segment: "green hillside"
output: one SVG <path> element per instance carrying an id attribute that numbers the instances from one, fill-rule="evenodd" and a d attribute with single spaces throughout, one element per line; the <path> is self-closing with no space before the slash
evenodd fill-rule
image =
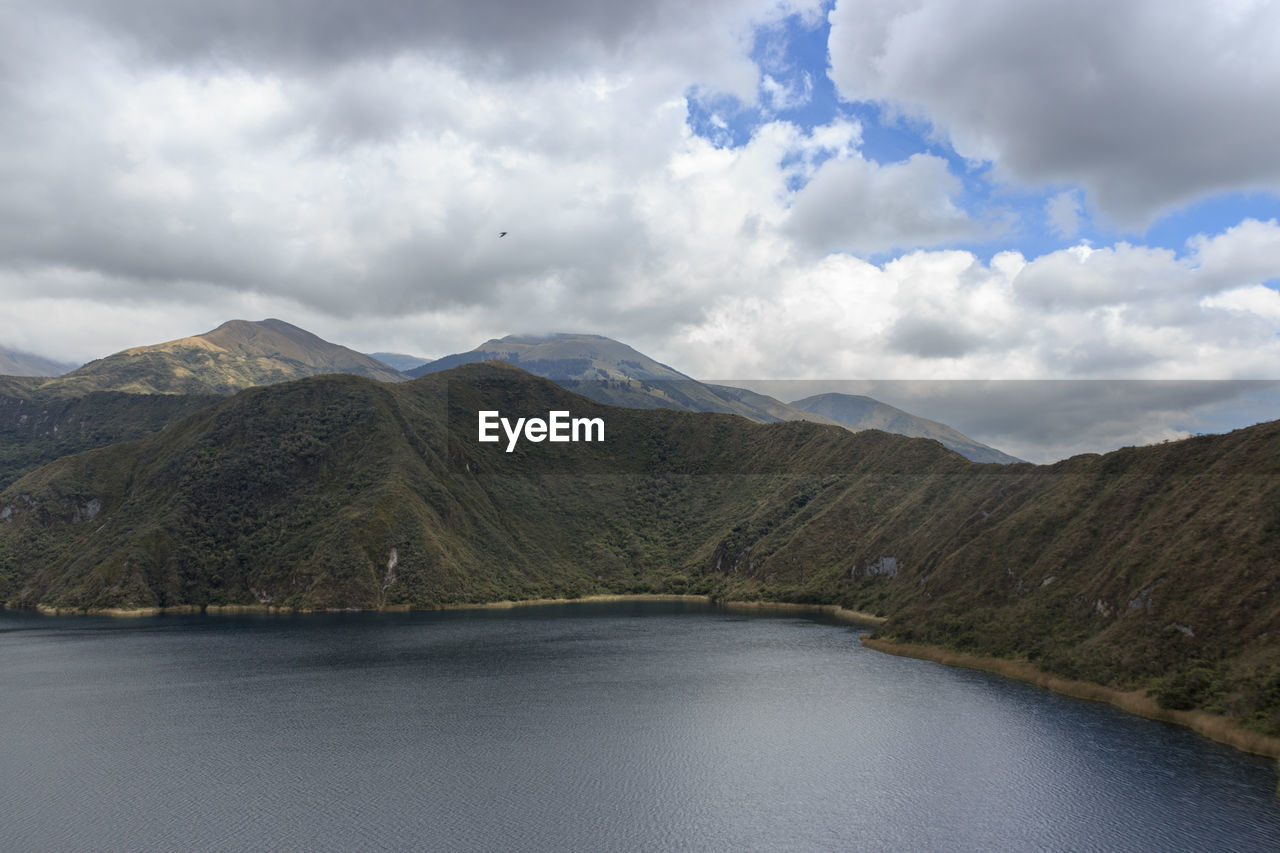
<path id="1" fill-rule="evenodd" d="M 973 464 L 929 440 L 799 422 L 756 424 L 735 416 L 605 407 L 505 365 L 470 365 L 401 385 L 330 375 L 242 392 L 140 441 L 62 458 L 0 492 L 0 598 L 12 605 L 99 608 L 252 603 L 300 608 L 414 606 L 612 592 L 699 592 L 726 598 L 835 603 L 888 616 L 883 636 L 1032 662 L 1050 672 L 1123 688 L 1149 688 L 1166 706 L 1206 708 L 1259 731 L 1280 735 L 1280 462 L 1280 423 L 1043 466 Z M 522 443 L 513 451 L 476 441 L 476 411 L 532 415 L 560 409 L 606 421 L 606 441 L 589 444 Z"/>
<path id="2" fill-rule="evenodd" d="M 41 465 L 70 454 L 148 435 L 222 398 L 210 395 L 129 394 L 121 392 L 92 392 L 83 396 L 67 396 L 22 385 L 18 380 L 0 378 L 0 490 Z"/>

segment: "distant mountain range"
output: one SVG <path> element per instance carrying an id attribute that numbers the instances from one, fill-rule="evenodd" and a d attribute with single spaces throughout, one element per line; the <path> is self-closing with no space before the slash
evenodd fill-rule
<path id="1" fill-rule="evenodd" d="M 580 334 L 557 334 L 546 336 L 511 336 L 491 340 L 468 352 L 450 355 L 406 371 L 411 376 L 418 377 L 476 362 L 505 361 L 599 402 L 631 408 L 668 408 L 689 411 L 739 414 L 759 423 L 799 420 L 843 426 L 851 430 L 878 429 L 891 433 L 933 439 L 973 461 L 1007 464 L 1020 460 L 972 439 L 944 424 L 918 417 L 866 397 L 841 394 L 826 394 L 789 404 L 763 394 L 731 386 L 702 383 L 615 340 L 603 336 Z"/>
<path id="2" fill-rule="evenodd" d="M 603 336 L 580 334 L 557 334 L 546 336 L 510 336 L 489 341 L 468 352 L 449 355 L 406 372 L 414 378 L 472 363 L 500 361 L 512 364 L 599 402 L 630 408 L 668 408 L 691 411 L 737 414 L 758 422 L 801 420 L 832 423 L 824 417 L 816 417 L 768 397 L 732 389 L 727 395 L 720 388 L 706 385 L 615 340 Z"/>
<path id="3" fill-rule="evenodd" d="M 52 377 L 61 375 L 77 368 L 75 364 L 57 362 L 40 356 L 0 346 L 0 376 L 39 377 Z"/>
<path id="4" fill-rule="evenodd" d="M 791 405 L 799 410 L 822 415 L 853 430 L 875 429 L 907 436 L 933 439 L 973 461 L 1009 464 L 1020 460 L 972 439 L 944 424 L 916 416 L 866 396 L 837 393 L 826 393 L 794 401 Z"/>
<path id="5" fill-rule="evenodd" d="M 400 353 L 377 352 L 368 354 L 373 358 L 397 371 L 404 372 L 423 365 L 428 359 L 418 356 Z"/>
<path id="6" fill-rule="evenodd" d="M 39 465 L 66 454 L 144 436 L 211 403 L 214 399 L 246 389 L 330 373 L 350 374 L 385 382 L 399 382 L 475 362 L 505 361 L 594 400 L 614 406 L 737 414 L 756 422 L 803 421 L 840 425 L 852 430 L 877 429 L 934 440 L 974 461 L 1009 463 L 1017 460 L 942 425 L 868 399 L 831 395 L 790 404 L 746 389 L 702 383 L 615 340 L 595 335 L 510 336 L 401 372 L 376 358 L 327 341 L 279 319 L 256 321 L 232 320 L 205 334 L 121 351 L 55 377 L 0 376 L 0 487 Z M 413 357 L 382 353 L 384 357 L 402 364 Z"/>

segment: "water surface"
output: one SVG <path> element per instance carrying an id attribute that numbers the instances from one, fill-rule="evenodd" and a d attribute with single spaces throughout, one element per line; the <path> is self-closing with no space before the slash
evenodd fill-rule
<path id="1" fill-rule="evenodd" d="M 1280 812 L 1274 763 L 1230 750 L 1183 730 L 982 673 L 877 653 L 859 646 L 856 629 L 806 618 L 734 615 L 700 603 L 583 603 L 446 613 L 267 616 L 169 616 L 132 620 L 0 614 L 0 847 L 16 850 L 402 850 L 840 850 L 847 849 L 1280 850 Z"/>

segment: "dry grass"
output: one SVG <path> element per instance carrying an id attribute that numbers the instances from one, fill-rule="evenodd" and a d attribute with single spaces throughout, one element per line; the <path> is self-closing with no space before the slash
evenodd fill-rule
<path id="1" fill-rule="evenodd" d="M 1042 671 L 1030 663 L 961 653 L 929 646 L 878 639 L 863 634 L 863 645 L 885 653 L 928 660 L 948 665 L 990 672 L 1033 684 L 1071 697 L 1108 703 L 1125 711 L 1144 717 L 1187 727 L 1208 738 L 1250 753 L 1280 758 L 1280 739 L 1251 731 L 1220 715 L 1198 710 L 1182 711 L 1161 708 L 1145 691 L 1122 691 L 1092 683 L 1059 677 Z"/>
<path id="2" fill-rule="evenodd" d="M 806 604 L 779 602 L 727 601 L 720 604 L 729 611 L 765 615 L 787 615 L 811 613 L 821 614 L 844 623 L 868 626 L 881 626 L 888 620 L 866 612 L 844 608 L 836 605 Z"/>

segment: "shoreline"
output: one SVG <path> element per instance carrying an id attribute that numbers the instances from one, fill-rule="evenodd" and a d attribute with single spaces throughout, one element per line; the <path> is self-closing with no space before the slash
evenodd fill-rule
<path id="1" fill-rule="evenodd" d="M 1201 710 L 1182 711 L 1162 708 L 1143 690 L 1125 691 L 1089 682 L 1065 678 L 1045 672 L 1029 662 L 963 653 L 938 647 L 873 638 L 868 634 L 862 634 L 861 641 L 864 646 L 879 652 L 904 657 L 926 660 L 945 665 L 983 671 L 1035 685 L 1069 697 L 1106 703 L 1134 715 L 1187 728 L 1216 742 L 1256 755 L 1280 760 L 1280 739 L 1249 730 L 1221 715 Z M 1280 797 L 1280 783 L 1276 794 Z"/>
<path id="2" fill-rule="evenodd" d="M 706 594 L 627 593 L 586 595 L 574 598 L 541 598 L 441 604 L 433 607 L 416 607 L 409 605 L 393 605 L 376 608 L 301 609 L 264 604 L 218 605 L 179 605 L 167 607 L 119 608 L 61 608 L 40 604 L 32 608 L 5 608 L 14 610 L 31 609 L 48 616 L 108 616 L 118 618 L 136 618 L 166 615 L 230 615 L 256 613 L 286 615 L 295 614 L 359 612 L 375 613 L 388 612 L 433 612 L 457 610 L 501 610 L 525 607 L 579 603 L 628 602 L 676 602 L 685 601 L 712 604 L 732 612 L 772 615 L 818 613 L 843 624 L 874 626 L 883 625 L 887 620 L 869 613 L 847 609 L 837 605 L 758 601 L 718 600 Z"/>

